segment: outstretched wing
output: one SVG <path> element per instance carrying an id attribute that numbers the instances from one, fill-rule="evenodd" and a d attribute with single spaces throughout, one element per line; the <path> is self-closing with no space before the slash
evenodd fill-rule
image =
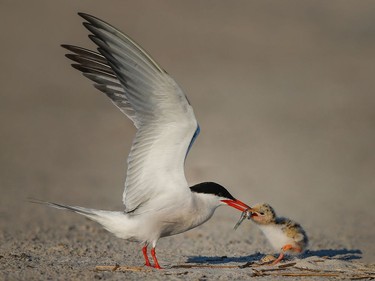
<path id="1" fill-rule="evenodd" d="M 78 14 L 87 21 L 82 24 L 92 33 L 89 37 L 98 47 L 99 53 L 71 45 L 61 45 L 73 53 L 66 56 L 76 62 L 73 67 L 83 72 L 85 76 L 95 82 L 95 87 L 107 95 L 116 106 L 130 119 L 138 129 L 128 159 L 128 167 L 123 198 L 126 212 L 137 212 L 152 210 L 155 201 L 160 197 L 171 196 L 178 193 L 190 192 L 184 174 L 184 161 L 187 153 L 199 132 L 199 127 L 195 118 L 193 110 L 183 92 L 177 84 L 142 48 L 126 35 L 99 19 L 83 13 Z"/>

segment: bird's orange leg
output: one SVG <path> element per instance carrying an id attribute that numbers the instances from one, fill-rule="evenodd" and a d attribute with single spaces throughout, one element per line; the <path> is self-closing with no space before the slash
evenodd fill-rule
<path id="1" fill-rule="evenodd" d="M 159 264 L 156 256 L 155 250 L 154 246 L 151 250 L 151 254 L 154 261 L 154 268 L 158 269 L 162 269 Z"/>
<path id="2" fill-rule="evenodd" d="M 274 261 L 270 264 L 272 265 L 275 265 L 281 261 L 284 257 L 284 253 L 282 252 L 280 252 L 280 254 L 278 258 Z"/>
<path id="3" fill-rule="evenodd" d="M 286 252 L 287 251 L 295 249 L 294 248 L 291 244 L 287 244 L 282 247 L 282 251 Z"/>
<path id="4" fill-rule="evenodd" d="M 144 256 L 145 262 L 145 266 L 151 266 L 149 259 L 148 260 L 147 249 L 148 245 L 146 243 L 142 249 L 143 254 Z"/>
<path id="5" fill-rule="evenodd" d="M 301 252 L 301 249 L 293 247 L 291 244 L 287 244 L 282 247 L 282 251 L 281 251 L 279 256 L 276 260 L 272 262 L 272 265 L 275 265 L 281 261 L 284 257 L 284 252 L 286 252 L 290 250 L 297 251 Z"/>

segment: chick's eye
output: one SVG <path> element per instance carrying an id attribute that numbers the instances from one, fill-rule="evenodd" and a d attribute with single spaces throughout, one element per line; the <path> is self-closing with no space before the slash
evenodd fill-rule
<path id="1" fill-rule="evenodd" d="M 259 212 L 259 214 L 263 216 L 264 214 L 264 212 Z"/>

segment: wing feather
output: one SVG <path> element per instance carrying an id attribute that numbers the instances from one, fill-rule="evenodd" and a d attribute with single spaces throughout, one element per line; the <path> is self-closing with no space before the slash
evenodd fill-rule
<path id="1" fill-rule="evenodd" d="M 153 58 L 128 36 L 98 18 L 86 14 L 78 13 L 87 21 L 82 24 L 92 33 L 88 36 L 97 46 L 97 52 L 74 46 L 66 45 L 61 45 L 73 53 L 66 56 L 75 62 L 72 66 L 82 72 L 86 77 L 94 82 L 94 86 L 109 97 L 114 104 L 133 121 L 138 130 L 128 157 L 128 167 L 123 198 L 126 212 L 138 213 L 153 210 L 159 207 L 156 203 L 158 197 L 173 196 L 178 193 L 190 192 L 184 174 L 184 162 L 187 154 L 194 140 L 199 132 L 199 127 L 195 118 L 193 110 L 185 95 L 177 84 L 156 62 Z"/>

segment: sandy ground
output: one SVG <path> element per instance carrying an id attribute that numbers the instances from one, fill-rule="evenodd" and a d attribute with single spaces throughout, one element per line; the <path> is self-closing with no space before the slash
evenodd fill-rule
<path id="1" fill-rule="evenodd" d="M 139 245 L 117 239 L 94 223 L 76 215 L 28 203 L 29 197 L 97 208 L 121 210 L 126 158 L 135 131 L 130 122 L 80 74 L 70 67 L 59 44 L 66 43 L 92 47 L 77 11 L 91 13 L 110 22 L 134 38 L 174 77 L 188 95 L 202 129 L 185 165 L 189 183 L 212 180 L 227 186 L 233 195 L 250 204 L 261 201 L 270 202 L 279 214 L 293 218 L 304 226 L 310 238 L 310 251 L 293 262 L 317 264 L 332 270 L 364 267 L 375 262 L 374 178 L 375 108 L 375 3 L 370 1 L 74 1 L 0 1 L 1 64 L 0 143 L 0 280 L 95 280 L 156 280 L 176 279 L 197 280 L 242 280 L 257 275 L 254 268 L 171 268 L 179 264 L 224 265 L 240 266 L 273 252 L 255 225 L 245 222 L 236 232 L 232 229 L 240 214 L 226 207 L 219 208 L 212 219 L 200 227 L 183 234 L 160 240 L 157 249 L 160 262 L 167 269 L 162 272 L 94 272 L 95 265 L 113 265 L 142 266 L 143 262 Z"/>

